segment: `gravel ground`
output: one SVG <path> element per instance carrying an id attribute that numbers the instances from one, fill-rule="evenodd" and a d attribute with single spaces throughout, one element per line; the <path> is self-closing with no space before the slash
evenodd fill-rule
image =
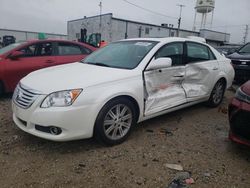
<path id="1" fill-rule="evenodd" d="M 167 187 L 178 171 L 170 169 L 165 166 L 166 163 L 182 165 L 185 171 L 190 171 L 195 182 L 189 187 L 223 187 L 227 188 L 234 187 L 249 187 L 250 183 L 250 170 L 249 166 L 250 158 L 250 152 L 249 148 L 232 143 L 227 139 L 228 131 L 227 106 L 230 99 L 233 95 L 233 91 L 227 91 L 226 96 L 220 107 L 211 109 L 201 104 L 143 122 L 138 125 L 127 141 L 120 145 L 112 147 L 106 147 L 97 143 L 94 139 L 70 142 L 58 143 L 43 140 L 27 134 L 18 129 L 12 121 L 10 95 L 0 99 L 0 187 L 15 187 L 91 187 L 95 188 L 100 187 L 116 188 L 145 187 Z"/>

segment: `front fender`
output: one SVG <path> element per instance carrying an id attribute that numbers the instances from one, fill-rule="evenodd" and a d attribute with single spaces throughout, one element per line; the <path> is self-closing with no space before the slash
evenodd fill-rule
<path id="1" fill-rule="evenodd" d="M 143 113 L 144 99 L 144 93 L 142 76 L 136 76 L 131 78 L 123 80 L 115 81 L 111 83 L 108 83 L 94 86 L 83 89 L 83 91 L 79 97 L 74 105 L 89 105 L 94 104 L 96 107 L 95 114 L 96 118 L 101 109 L 106 103 L 114 98 L 121 96 L 127 96 L 131 97 L 137 102 L 139 109 L 140 114 L 139 116 L 139 120 Z"/>

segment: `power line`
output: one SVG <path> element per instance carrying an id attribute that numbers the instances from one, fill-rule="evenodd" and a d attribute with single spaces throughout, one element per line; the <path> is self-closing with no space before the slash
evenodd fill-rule
<path id="1" fill-rule="evenodd" d="M 121 0 L 123 1 L 138 8 L 143 9 L 141 10 L 147 11 L 151 13 L 165 17 L 172 19 L 179 19 L 176 17 L 174 17 L 163 14 L 149 9 L 147 8 L 141 7 L 143 6 L 138 5 L 126 0 Z"/>
<path id="2" fill-rule="evenodd" d="M 235 27 L 246 26 L 246 24 L 241 24 L 243 25 L 230 25 L 218 26 L 214 26 L 210 28 L 226 28 L 229 27 L 227 28 L 231 27 Z M 249 22 L 249 24 L 250 24 L 250 23 Z"/>

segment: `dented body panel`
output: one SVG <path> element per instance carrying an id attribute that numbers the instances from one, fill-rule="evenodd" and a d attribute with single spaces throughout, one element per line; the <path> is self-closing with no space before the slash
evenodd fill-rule
<path id="1" fill-rule="evenodd" d="M 146 92 L 145 114 L 146 116 L 163 110 L 186 102 L 186 97 L 185 92 L 182 86 L 182 82 L 184 78 L 185 72 L 185 66 L 181 66 L 183 67 L 172 67 L 160 70 L 145 71 L 145 78 Z"/>
<path id="2" fill-rule="evenodd" d="M 190 100 L 192 100 L 192 98 L 203 98 L 209 95 L 210 95 L 212 89 L 216 81 L 217 81 L 215 77 L 218 74 L 219 70 L 218 64 L 217 60 L 213 60 L 211 61 L 195 63 L 191 63 L 186 65 L 186 69 L 185 80 L 184 80 L 182 85 L 186 93 L 186 97 Z"/>

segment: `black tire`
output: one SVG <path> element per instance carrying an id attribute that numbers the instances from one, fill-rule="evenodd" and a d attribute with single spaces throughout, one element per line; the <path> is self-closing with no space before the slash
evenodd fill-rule
<path id="1" fill-rule="evenodd" d="M 221 79 L 215 84 L 215 85 L 211 93 L 209 100 L 207 101 L 207 105 L 211 107 L 216 107 L 221 104 L 222 101 L 224 96 L 226 85 L 225 81 Z"/>
<path id="2" fill-rule="evenodd" d="M 95 125 L 94 135 L 96 139 L 102 143 L 103 143 L 110 146 L 119 144 L 126 140 L 127 138 L 130 134 L 133 128 L 136 123 L 136 111 L 133 103 L 129 100 L 125 98 L 115 98 L 104 105 L 104 106 L 100 111 L 97 117 Z M 106 125 L 104 125 L 104 122 L 106 122 Z M 114 110 L 116 111 L 114 114 Z M 117 134 L 120 133 L 120 135 Z"/>
<path id="3" fill-rule="evenodd" d="M 1 97 L 4 93 L 4 86 L 2 82 L 0 80 L 0 95 Z"/>

